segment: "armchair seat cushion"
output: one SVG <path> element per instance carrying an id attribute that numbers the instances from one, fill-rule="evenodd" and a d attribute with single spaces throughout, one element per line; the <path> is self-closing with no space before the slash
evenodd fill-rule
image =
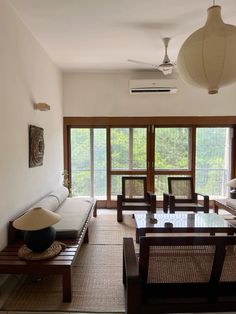
<path id="1" fill-rule="evenodd" d="M 176 201 L 175 206 L 176 207 L 191 207 L 196 208 L 197 207 L 201 208 L 204 206 L 198 203 L 177 203 Z"/>
<path id="2" fill-rule="evenodd" d="M 122 206 L 125 207 L 131 207 L 129 206 L 136 207 L 151 207 L 151 204 L 150 204 L 146 202 L 122 202 Z"/>

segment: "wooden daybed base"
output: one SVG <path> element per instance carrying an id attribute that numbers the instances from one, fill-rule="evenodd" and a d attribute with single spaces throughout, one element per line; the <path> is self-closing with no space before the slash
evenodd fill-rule
<path id="1" fill-rule="evenodd" d="M 0 253 L 0 274 L 27 274 L 41 276 L 55 275 L 57 274 L 62 275 L 63 297 L 63 302 L 71 302 L 72 298 L 72 287 L 71 276 L 72 266 L 75 261 L 82 243 L 88 243 L 89 240 L 88 235 L 88 225 L 93 212 L 93 217 L 97 217 L 96 205 L 96 201 L 87 218 L 83 228 L 77 239 L 72 239 L 60 240 L 67 246 L 58 255 L 48 260 L 30 261 L 23 260 L 18 257 L 18 249 L 22 246 L 23 242 L 19 238 L 19 231 L 12 226 L 12 221 L 9 222 L 8 235 L 8 244 Z"/>

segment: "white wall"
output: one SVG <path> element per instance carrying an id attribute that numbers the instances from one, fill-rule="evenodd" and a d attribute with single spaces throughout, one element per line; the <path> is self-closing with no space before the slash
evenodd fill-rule
<path id="1" fill-rule="evenodd" d="M 0 124 L 0 229 L 0 249 L 7 243 L 6 225 L 10 217 L 14 216 L 18 211 L 26 208 L 59 185 L 62 179 L 63 159 L 62 96 L 62 81 L 60 72 L 45 53 L 36 40 L 17 16 L 6 0 L 0 0 Z M 28 161 L 28 129 L 29 123 L 44 128 L 45 150 L 43 166 L 29 168 Z M 47 112 L 33 111 L 33 102 L 46 102 L 51 105 L 51 110 Z"/>
<path id="2" fill-rule="evenodd" d="M 198 115 L 203 116 L 215 116 L 236 115 L 236 83 L 232 85 L 220 89 L 218 94 L 214 95 L 208 95 L 207 91 L 187 85 L 178 78 L 178 93 L 171 95 L 130 95 L 128 89 L 129 79 L 160 78 L 159 72 L 153 71 L 151 72 L 135 72 L 79 73 L 64 73 L 63 78 L 63 94 L 64 116 L 194 116 Z"/>

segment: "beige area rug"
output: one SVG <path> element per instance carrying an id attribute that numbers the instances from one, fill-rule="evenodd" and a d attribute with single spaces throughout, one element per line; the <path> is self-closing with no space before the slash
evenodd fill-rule
<path id="1" fill-rule="evenodd" d="M 100 215 L 96 218 L 92 218 L 89 228 L 89 244 L 83 244 L 73 268 L 72 283 L 73 281 L 73 297 L 71 303 L 62 303 L 62 285 L 61 276 L 52 276 L 38 280 L 28 276 L 22 277 L 15 289 L 6 301 L 1 310 L 18 311 L 55 311 L 88 312 L 117 313 L 125 311 L 124 296 L 124 290 L 122 282 L 122 247 L 123 237 L 135 237 L 135 226 L 134 219 L 129 215 L 124 216 L 123 223 L 116 223 L 116 215 L 110 214 L 106 215 Z"/>

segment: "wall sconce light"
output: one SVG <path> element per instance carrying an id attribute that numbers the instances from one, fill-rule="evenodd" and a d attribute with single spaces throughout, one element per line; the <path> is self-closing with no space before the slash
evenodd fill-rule
<path id="1" fill-rule="evenodd" d="M 50 110 L 50 106 L 46 103 L 36 103 L 35 102 L 34 107 L 35 110 L 46 111 Z"/>

